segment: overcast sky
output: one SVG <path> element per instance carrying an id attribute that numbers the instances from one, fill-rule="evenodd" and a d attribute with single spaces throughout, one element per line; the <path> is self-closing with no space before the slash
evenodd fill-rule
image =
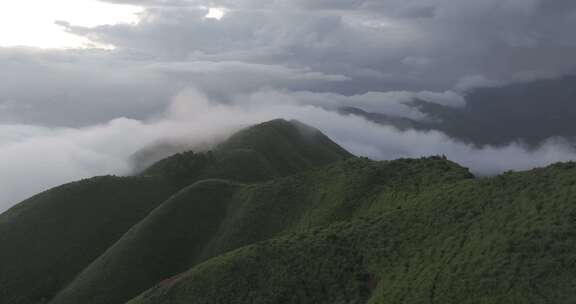
<path id="1" fill-rule="evenodd" d="M 525 169 L 575 157 L 573 151 L 556 138 L 539 149 L 528 151 L 515 142 L 506 147 L 472 148 L 437 132 L 402 132 L 369 123 L 357 117 L 343 117 L 329 110 L 347 105 L 416 119 L 426 119 L 423 114 L 404 103 L 416 98 L 455 107 L 465 106 L 464 92 L 472 88 L 571 74 L 576 66 L 576 36 L 571 33 L 576 26 L 576 0 L 177 0 L 55 0 L 49 1 L 7 0 L 0 3 L 0 210 L 44 189 L 79 178 L 100 174 L 129 172 L 126 158 L 140 148 L 167 137 L 177 137 L 190 142 L 208 141 L 211 136 L 221 137 L 243 125 L 277 117 L 296 118 L 317 126 L 353 152 L 379 159 L 443 153 L 482 174 L 493 174 L 509 169 Z"/>

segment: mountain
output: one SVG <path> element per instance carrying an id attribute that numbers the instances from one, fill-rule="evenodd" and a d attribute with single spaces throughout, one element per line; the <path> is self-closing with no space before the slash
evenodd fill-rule
<path id="1" fill-rule="evenodd" d="M 38 303 L 52 298 L 63 288 L 126 233 L 132 227 L 145 218 L 166 200 L 186 186 L 202 179 L 214 177 L 230 178 L 240 182 L 262 181 L 333 162 L 351 156 L 321 133 L 298 123 L 277 120 L 240 131 L 212 152 L 202 153 L 189 152 L 175 155 L 157 163 L 137 176 L 125 177 L 98 177 L 69 184 L 44 192 L 17 205 L 0 216 L 0 303 Z"/>
<path id="2" fill-rule="evenodd" d="M 350 107 L 341 109 L 342 113 L 362 116 L 371 121 L 385 125 L 389 125 L 401 130 L 411 129 L 420 130 L 438 130 L 462 141 L 479 146 L 486 145 L 503 145 L 516 141 L 520 141 L 530 146 L 535 146 L 552 137 L 563 137 L 573 142 L 576 138 L 576 76 L 566 76 L 561 78 L 540 80 L 524 83 L 519 83 L 495 87 L 476 89 L 466 94 L 467 105 L 461 109 L 422 101 L 415 101 L 412 105 L 427 115 L 430 119 L 423 121 L 418 121 L 400 117 L 391 116 L 384 113 L 370 113 L 357 108 Z"/>
<path id="3" fill-rule="evenodd" d="M 428 158 L 417 160 L 401 160 L 380 163 L 362 159 L 354 159 L 262 185 L 253 190 L 258 193 L 247 202 L 236 202 L 242 206 L 261 205 L 254 209 L 263 211 L 252 216 L 252 220 L 240 220 L 244 225 L 224 226 L 224 232 L 233 233 L 229 240 L 234 241 L 240 236 L 257 235 L 252 244 L 217 256 L 178 275 L 161 281 L 129 304 L 192 303 L 573 303 L 576 297 L 573 285 L 576 281 L 574 257 L 576 250 L 574 218 L 576 207 L 572 202 L 576 192 L 576 164 L 570 163 L 519 173 L 509 173 L 493 178 L 474 179 L 465 169 L 441 158 Z M 258 237 L 274 231 L 276 238 Z"/>
<path id="4" fill-rule="evenodd" d="M 0 245 L 9 252 L 0 251 L 0 303 L 88 303 L 172 304 L 203 303 L 573 303 L 576 299 L 576 204 L 576 163 L 565 163 L 523 172 L 509 172 L 492 178 L 475 178 L 468 170 L 442 157 L 433 157 L 379 162 L 352 156 L 317 130 L 294 121 L 275 120 L 240 131 L 208 153 L 185 152 L 163 159 L 133 177 L 103 177 L 81 181 L 50 190 L 21 203 L 0 216 Z"/>
<path id="5" fill-rule="evenodd" d="M 169 156 L 196 149 L 191 145 L 173 140 L 165 140 L 163 141 L 159 141 L 152 144 L 137 151 L 129 157 L 129 161 L 134 172 L 139 173 L 143 171 L 157 162 Z M 202 149 L 202 145 L 195 150 L 210 150 L 208 149 Z M 207 143 L 206 146 L 210 146 Z"/>

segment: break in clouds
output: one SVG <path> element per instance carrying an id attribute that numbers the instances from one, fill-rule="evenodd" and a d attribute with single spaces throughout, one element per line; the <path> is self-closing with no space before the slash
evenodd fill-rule
<path id="1" fill-rule="evenodd" d="M 576 158 L 576 152 L 560 138 L 553 138 L 530 150 L 516 141 L 500 147 L 479 147 L 460 142 L 436 131 L 399 130 L 369 122 L 358 116 L 337 114 L 338 107 L 354 106 L 369 111 L 424 121 L 430 118 L 408 103 L 416 99 L 456 108 L 466 107 L 465 93 L 475 88 L 572 74 L 576 61 L 576 41 L 571 32 L 576 26 L 576 2 L 569 0 L 497 0 L 475 1 L 449 0 L 341 0 L 215 1 L 193 0 L 135 1 L 107 0 L 144 6 L 138 23 L 82 27 L 59 20 L 63 30 L 85 37 L 100 45 L 114 45 L 115 49 L 44 50 L 20 47 L 0 49 L 0 211 L 35 193 L 72 180 L 101 174 L 127 174 L 131 171 L 130 158 L 138 150 L 166 140 L 185 142 L 189 148 L 213 145 L 241 127 L 276 118 L 297 119 L 318 128 L 353 153 L 377 159 L 388 159 L 442 154 L 482 175 L 530 168 Z M 206 18 L 210 6 L 221 8 L 225 14 L 222 19 Z"/>

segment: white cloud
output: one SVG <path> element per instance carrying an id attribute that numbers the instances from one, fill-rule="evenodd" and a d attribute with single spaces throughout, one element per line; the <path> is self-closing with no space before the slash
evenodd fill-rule
<path id="1" fill-rule="evenodd" d="M 261 104 L 267 106 L 274 104 L 283 104 L 310 105 L 317 106 L 331 110 L 337 110 L 344 107 L 355 107 L 369 112 L 380 113 L 385 113 L 389 115 L 408 118 L 416 120 L 422 120 L 427 118 L 425 114 L 421 113 L 418 109 L 409 105 L 410 102 L 420 100 L 452 107 L 461 107 L 465 105 L 465 101 L 464 97 L 452 91 L 442 92 L 432 92 L 428 91 L 418 92 L 401 91 L 379 92 L 369 92 L 362 94 L 348 96 L 334 93 L 324 93 L 305 91 L 282 91 L 267 89 L 258 91 L 248 96 L 241 95 L 236 98 L 236 105 L 242 105 L 248 102 L 252 104 Z"/>
<path id="2" fill-rule="evenodd" d="M 353 153 L 377 159 L 394 159 L 400 157 L 416 157 L 443 154 L 480 174 L 493 174 L 512 169 L 520 170 L 576 158 L 576 151 L 559 141 L 551 141 L 536 150 L 528 150 L 519 144 L 511 144 L 505 147 L 484 147 L 479 149 L 454 140 L 439 132 L 401 131 L 369 122 L 357 116 L 343 116 L 314 105 L 303 105 L 296 102 L 265 103 L 251 101 L 226 105 L 215 103 L 198 90 L 185 90 L 174 98 L 166 113 L 155 120 L 141 121 L 122 118 L 113 120 L 107 123 L 83 128 L 51 128 L 35 126 L 11 125 L 0 126 L 0 157 L 0 209 L 4 209 L 37 192 L 70 181 L 101 174 L 124 174 L 130 171 L 129 157 L 136 151 L 158 141 L 167 139 L 184 142 L 189 146 L 202 145 L 220 140 L 241 127 L 276 118 L 296 119 L 318 128 Z M 277 96 L 294 97 L 277 91 Z"/>

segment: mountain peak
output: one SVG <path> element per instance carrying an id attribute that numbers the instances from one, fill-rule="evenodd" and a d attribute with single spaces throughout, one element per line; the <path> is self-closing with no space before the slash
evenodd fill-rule
<path id="1" fill-rule="evenodd" d="M 275 177 L 290 175 L 308 169 L 329 164 L 353 156 L 342 148 L 317 129 L 297 121 L 289 121 L 282 119 L 276 119 L 240 130 L 225 141 L 218 145 L 211 151 L 202 153 L 188 152 L 180 153 L 159 161 L 143 171 L 142 175 L 161 175 L 176 179 L 183 185 L 188 184 L 201 178 L 226 178 L 243 182 L 263 181 Z"/>

